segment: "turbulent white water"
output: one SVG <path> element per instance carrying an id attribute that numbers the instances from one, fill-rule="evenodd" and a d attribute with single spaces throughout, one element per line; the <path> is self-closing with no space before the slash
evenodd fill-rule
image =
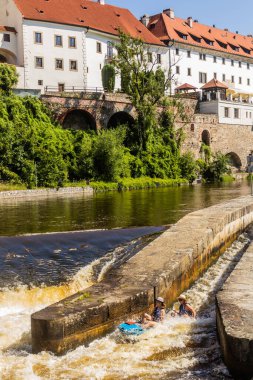
<path id="1" fill-rule="evenodd" d="M 168 315 L 165 323 L 145 333 L 133 344 L 120 343 L 119 335 L 116 331 L 104 338 L 96 340 L 87 347 L 82 346 L 61 357 L 57 357 L 50 353 L 43 352 L 36 355 L 31 354 L 30 335 L 30 317 L 31 313 L 56 301 L 90 285 L 96 277 L 100 279 L 107 269 L 121 258 L 121 250 L 116 250 L 105 258 L 97 260 L 90 265 L 80 270 L 68 285 L 54 287 L 29 289 L 21 285 L 17 290 L 5 289 L 0 294 L 0 379 L 7 380 L 63 380 L 82 380 L 86 379 L 103 380 L 126 379 L 132 380 L 141 379 L 226 379 L 230 378 L 226 368 L 222 362 L 216 337 L 214 296 L 235 264 L 249 240 L 245 233 L 221 257 L 186 293 L 188 300 L 198 310 L 198 318 L 194 321 L 186 319 L 173 318 Z"/>

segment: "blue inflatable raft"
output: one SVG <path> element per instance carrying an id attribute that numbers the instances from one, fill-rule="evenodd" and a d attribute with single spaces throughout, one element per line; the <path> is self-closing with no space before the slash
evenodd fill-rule
<path id="1" fill-rule="evenodd" d="M 129 336 L 129 335 L 133 335 L 137 336 L 143 334 L 145 330 L 138 324 L 136 323 L 127 324 L 129 323 L 123 323 L 118 326 L 118 327 L 121 332 L 122 333 Z"/>

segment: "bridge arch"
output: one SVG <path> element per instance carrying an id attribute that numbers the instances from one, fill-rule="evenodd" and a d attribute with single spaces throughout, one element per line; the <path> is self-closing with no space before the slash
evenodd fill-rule
<path id="1" fill-rule="evenodd" d="M 92 130 L 96 131 L 96 121 L 92 114 L 87 111 L 79 109 L 76 109 L 69 111 L 65 116 L 62 123 L 63 127 L 63 128 L 67 129 L 82 130 L 87 130 L 85 131 Z"/>
<path id="2" fill-rule="evenodd" d="M 13 64 L 13 65 L 17 64 L 17 58 L 15 54 L 10 51 L 6 49 L 0 48 L 0 63 L 4 63 Z"/>
<path id="3" fill-rule="evenodd" d="M 127 125 L 130 127 L 132 127 L 134 123 L 135 120 L 134 119 L 128 112 L 122 111 L 118 111 L 111 116 L 107 124 L 107 128 L 110 129 L 115 128 L 120 125 Z"/>
<path id="4" fill-rule="evenodd" d="M 230 152 L 225 156 L 227 157 L 229 161 L 229 165 L 234 167 L 238 169 L 240 169 L 242 166 L 242 162 L 239 156 L 234 152 Z"/>
<path id="5" fill-rule="evenodd" d="M 210 146 L 211 142 L 211 138 L 210 133 L 208 130 L 203 130 L 202 133 L 201 137 L 202 143 L 203 143 L 208 146 Z"/>

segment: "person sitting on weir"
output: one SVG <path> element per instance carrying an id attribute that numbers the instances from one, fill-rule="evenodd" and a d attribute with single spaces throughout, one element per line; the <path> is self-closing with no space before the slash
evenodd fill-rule
<path id="1" fill-rule="evenodd" d="M 165 306 L 164 299 L 161 297 L 159 297 L 155 299 L 155 306 L 153 311 L 151 315 L 150 315 L 146 313 L 143 316 L 142 321 L 142 325 L 145 329 L 148 328 L 153 327 L 158 323 L 163 321 L 165 316 Z"/>
<path id="2" fill-rule="evenodd" d="M 178 298 L 179 304 L 180 302 L 179 311 L 177 311 L 173 310 L 173 313 L 176 313 L 178 316 L 195 318 L 196 316 L 196 312 L 192 306 L 188 303 L 187 304 L 186 298 L 184 295 L 180 295 Z M 173 314 L 172 316 L 174 316 Z"/>

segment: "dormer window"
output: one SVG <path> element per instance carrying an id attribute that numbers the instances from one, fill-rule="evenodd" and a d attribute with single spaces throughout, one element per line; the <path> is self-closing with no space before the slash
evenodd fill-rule
<path id="1" fill-rule="evenodd" d="M 233 50 L 238 52 L 239 51 L 239 47 L 232 44 L 229 44 L 230 46 Z"/>
<path id="2" fill-rule="evenodd" d="M 192 39 L 196 42 L 201 43 L 201 38 L 192 34 L 191 35 Z"/>
<path id="3" fill-rule="evenodd" d="M 216 40 L 220 46 L 221 47 L 224 49 L 227 49 L 227 44 L 223 43 L 222 41 Z"/>
<path id="4" fill-rule="evenodd" d="M 241 46 L 241 47 L 245 53 L 250 55 L 251 53 L 251 51 L 250 50 L 246 48 Z"/>
<path id="5" fill-rule="evenodd" d="M 213 46 L 214 44 L 214 42 L 208 39 L 204 38 L 205 42 L 210 46 Z"/>
<path id="6" fill-rule="evenodd" d="M 176 30 L 177 33 L 179 37 L 185 40 L 187 40 L 187 36 L 188 38 L 187 34 L 185 34 L 181 32 Z"/>

